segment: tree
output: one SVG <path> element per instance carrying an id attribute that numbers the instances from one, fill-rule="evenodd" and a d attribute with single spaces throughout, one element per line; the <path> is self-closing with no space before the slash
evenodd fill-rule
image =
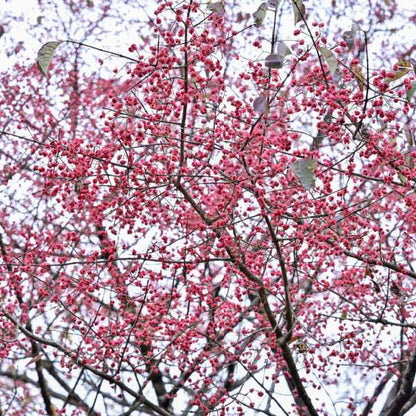
<path id="1" fill-rule="evenodd" d="M 414 382 L 416 363 L 414 308 L 416 210 L 414 153 L 413 94 L 416 87 L 411 48 L 403 44 L 394 22 L 415 19 L 393 1 L 376 1 L 359 7 L 373 7 L 370 22 L 337 27 L 343 15 L 355 10 L 357 2 L 333 2 L 328 7 L 329 25 L 313 16 L 320 13 L 301 0 L 253 4 L 252 11 L 234 1 L 202 3 L 191 0 L 180 2 L 159 1 L 153 14 L 146 5 L 125 17 L 124 24 L 147 29 L 125 50 L 112 52 L 101 44 L 108 27 L 102 22 L 121 22 L 129 2 L 72 3 L 39 2 L 48 25 L 32 29 L 57 35 L 39 49 L 37 64 L 17 65 L 2 77 L 0 166 L 2 180 L 0 238 L 1 259 L 1 414 L 25 415 L 38 414 L 137 414 L 168 415 L 191 414 L 348 415 L 404 415 L 416 402 Z M 389 31 L 390 38 L 382 41 L 383 53 L 371 53 L 372 45 L 380 45 L 378 35 Z"/>

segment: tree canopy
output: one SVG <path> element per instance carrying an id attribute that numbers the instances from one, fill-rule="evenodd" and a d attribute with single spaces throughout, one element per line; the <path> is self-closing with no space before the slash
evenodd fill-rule
<path id="1" fill-rule="evenodd" d="M 416 403 L 415 287 L 416 189 L 414 104 L 416 87 L 413 32 L 416 13 L 397 0 L 267 1 L 159 1 L 155 2 L 39 0 L 36 22 L 4 9 L 0 33 L 11 66 L 1 74 L 0 115 L 0 356 L 0 415 L 320 415 L 405 415 Z M 32 40 L 16 41 L 15 32 L 25 27 Z"/>

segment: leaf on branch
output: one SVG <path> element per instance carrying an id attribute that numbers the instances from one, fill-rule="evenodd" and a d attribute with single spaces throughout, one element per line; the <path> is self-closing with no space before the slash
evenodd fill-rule
<path id="1" fill-rule="evenodd" d="M 354 47 L 355 39 L 354 33 L 351 31 L 345 31 L 342 35 L 343 38 L 347 45 L 348 49 L 350 49 L 350 50 Z"/>
<path id="2" fill-rule="evenodd" d="M 410 90 L 407 91 L 406 96 L 407 101 L 410 103 L 411 100 L 416 91 L 416 81 L 412 83 L 411 86 Z"/>
<path id="3" fill-rule="evenodd" d="M 410 58 L 410 62 L 412 66 L 413 70 L 413 71 L 416 75 L 416 59 L 412 58 Z"/>
<path id="4" fill-rule="evenodd" d="M 224 5 L 222 1 L 218 1 L 218 2 L 208 4 L 207 9 L 212 12 L 215 13 L 220 14 L 224 14 L 225 10 Z"/>
<path id="5" fill-rule="evenodd" d="M 251 15 L 248 13 L 238 12 L 236 18 L 236 23 L 240 23 L 244 21 L 248 21 L 249 20 Z"/>
<path id="6" fill-rule="evenodd" d="M 298 22 L 305 20 L 306 13 L 306 9 L 303 3 L 303 0 L 292 0 L 292 5 L 294 13 L 294 22 L 295 26 Z"/>
<path id="7" fill-rule="evenodd" d="M 303 354 L 309 352 L 309 346 L 305 343 L 301 342 L 301 343 L 296 344 L 296 349 L 297 347 L 298 352 Z"/>
<path id="8" fill-rule="evenodd" d="M 303 187 L 308 190 L 314 187 L 316 176 L 315 178 L 316 161 L 312 159 L 300 159 L 291 164 L 291 169 L 293 172 L 299 179 Z"/>
<path id="9" fill-rule="evenodd" d="M 373 277 L 374 275 L 374 274 L 370 266 L 367 264 L 365 268 L 365 276 L 368 276 Z"/>
<path id="10" fill-rule="evenodd" d="M 408 128 L 404 128 L 404 132 L 408 146 L 406 151 L 403 156 L 404 156 L 405 165 L 398 166 L 399 171 L 403 171 L 406 167 L 410 169 L 414 169 L 414 160 L 413 155 L 416 150 L 416 145 L 415 147 L 413 135 L 410 129 Z M 399 178 L 402 184 L 406 185 L 408 182 L 408 177 L 403 174 L 399 173 Z"/>
<path id="11" fill-rule="evenodd" d="M 415 144 L 415 143 L 412 132 L 410 128 L 406 126 L 403 130 L 405 135 L 406 140 L 410 148 L 411 148 L 416 145 Z"/>
<path id="12" fill-rule="evenodd" d="M 372 280 L 373 286 L 374 286 L 374 290 L 376 293 L 380 293 L 381 291 L 381 289 L 379 285 L 376 281 Z"/>
<path id="13" fill-rule="evenodd" d="M 253 110 L 258 114 L 262 114 L 268 111 L 268 101 L 266 96 L 264 95 L 259 95 L 253 102 Z"/>
<path id="14" fill-rule="evenodd" d="M 266 17 L 267 7 L 266 3 L 262 3 L 259 7 L 256 12 L 253 13 L 254 21 L 254 23 L 256 27 L 260 27 L 262 25 L 265 18 Z"/>
<path id="15" fill-rule="evenodd" d="M 301 335 L 298 334 L 294 334 L 294 336 L 293 334 L 287 342 L 287 345 L 289 345 L 296 341 L 300 340 L 302 338 Z"/>
<path id="16" fill-rule="evenodd" d="M 335 55 L 328 49 L 324 47 L 320 47 L 319 49 L 327 64 L 329 68 L 330 73 L 332 76 L 335 72 L 337 68 L 337 61 Z"/>
<path id="17" fill-rule="evenodd" d="M 408 140 L 409 146 L 404 157 L 405 157 L 405 161 L 407 165 L 410 169 L 414 169 L 414 159 L 412 155 L 413 155 L 416 150 L 416 147 L 413 142 L 413 138 L 412 134 L 409 130 L 405 130 L 405 134 Z"/>
<path id="18" fill-rule="evenodd" d="M 265 66 L 270 69 L 271 68 L 282 68 L 283 66 L 284 59 L 286 55 L 291 54 L 291 50 L 289 48 L 284 42 L 280 41 L 278 44 L 276 53 L 273 53 L 267 56 L 265 60 Z"/>
<path id="19" fill-rule="evenodd" d="M 400 59 L 397 64 L 398 69 L 396 71 L 393 77 L 388 79 L 388 82 L 392 82 L 404 76 L 411 71 L 412 67 L 412 65 L 410 61 L 405 61 L 407 60 Z"/>
<path id="20" fill-rule="evenodd" d="M 398 297 L 401 295 L 401 291 L 398 285 L 394 282 L 390 285 L 390 290 L 392 294 Z"/>
<path id="21" fill-rule="evenodd" d="M 267 3 L 269 7 L 274 9 L 278 8 L 280 4 L 280 0 L 268 0 L 268 3 Z"/>
<path id="22" fill-rule="evenodd" d="M 320 147 L 325 136 L 324 131 L 320 129 L 318 124 L 318 134 L 313 138 L 312 149 L 317 149 Z M 333 112 L 331 108 L 330 110 L 328 110 L 323 119 L 324 123 L 323 128 L 325 127 L 325 123 L 327 125 L 331 124 Z"/>
<path id="23" fill-rule="evenodd" d="M 37 362 L 37 361 L 41 360 L 43 355 L 42 354 L 38 354 L 32 358 L 25 366 L 25 367 L 29 367 L 32 364 Z"/>
<path id="24" fill-rule="evenodd" d="M 358 82 L 360 91 L 364 91 L 365 79 L 360 67 L 357 65 L 352 65 L 351 68 L 352 73 L 353 73 L 356 78 Z"/>
<path id="25" fill-rule="evenodd" d="M 273 54 L 268 55 L 265 60 L 265 66 L 270 69 L 272 68 L 276 68 L 278 69 L 283 67 L 283 65 L 284 57 L 280 56 L 277 54 L 273 53 Z"/>
<path id="26" fill-rule="evenodd" d="M 342 35 L 345 42 L 346 42 L 347 46 L 350 50 L 353 49 L 355 42 L 355 40 L 357 36 L 357 32 L 359 31 L 359 26 L 356 24 L 354 24 L 350 27 L 352 28 L 348 31 L 345 31 Z"/>
<path id="27" fill-rule="evenodd" d="M 277 54 L 284 57 L 292 53 L 291 49 L 282 41 L 279 41 L 278 43 L 277 50 Z"/>
<path id="28" fill-rule="evenodd" d="M 406 176 L 402 174 L 397 175 L 399 176 L 399 179 L 402 184 L 405 185 L 407 184 L 408 180 Z"/>
<path id="29" fill-rule="evenodd" d="M 53 56 L 57 48 L 62 42 L 63 41 L 55 41 L 53 42 L 48 42 L 43 45 L 38 52 L 37 60 L 37 64 L 39 69 L 43 75 L 46 75 Z"/>

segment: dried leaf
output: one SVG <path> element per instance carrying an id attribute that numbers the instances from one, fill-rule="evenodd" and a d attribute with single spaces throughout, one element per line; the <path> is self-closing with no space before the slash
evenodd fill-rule
<path id="1" fill-rule="evenodd" d="M 345 31 L 342 35 L 344 40 L 347 44 L 347 46 L 350 50 L 353 49 L 357 35 L 358 30 L 359 32 L 359 26 L 356 24 L 354 24 L 350 27 L 352 28 L 348 31 Z"/>
<path id="2" fill-rule="evenodd" d="M 397 64 L 398 68 L 395 73 L 393 77 L 388 79 L 388 82 L 392 82 L 404 76 L 411 71 L 412 67 L 412 65 L 410 61 L 405 61 L 407 60 L 400 59 Z"/>
<path id="3" fill-rule="evenodd" d="M 353 73 L 356 78 L 358 82 L 360 91 L 364 91 L 365 79 L 360 67 L 357 65 L 352 65 L 351 68 L 352 73 Z"/>
<path id="4" fill-rule="evenodd" d="M 253 102 L 253 110 L 258 114 L 262 114 L 268 111 L 268 101 L 266 96 L 264 95 L 259 95 Z"/>
<path id="5" fill-rule="evenodd" d="M 350 50 L 354 47 L 355 39 L 354 33 L 351 31 L 345 31 L 342 35 L 343 38 L 347 45 L 347 46 Z"/>
<path id="6" fill-rule="evenodd" d="M 409 146 L 414 146 L 414 141 L 411 129 L 410 128 L 406 126 L 403 130 L 405 137 Z"/>
<path id="7" fill-rule="evenodd" d="M 284 59 L 286 55 L 291 54 L 291 51 L 285 43 L 279 40 L 276 53 L 273 53 L 267 56 L 265 60 L 265 66 L 270 69 L 271 68 L 278 68 L 278 69 L 283 67 Z"/>
<path id="8" fill-rule="evenodd" d="M 380 293 L 381 291 L 381 289 L 378 283 L 374 281 L 372 281 L 374 287 L 374 291 L 377 293 Z"/>
<path id="9" fill-rule="evenodd" d="M 284 57 L 292 53 L 291 49 L 287 46 L 285 42 L 281 41 L 279 41 L 277 45 L 277 49 L 276 53 L 280 56 L 282 56 Z"/>
<path id="10" fill-rule="evenodd" d="M 42 74 L 46 75 L 53 56 L 57 47 L 63 42 L 61 41 L 56 41 L 54 42 L 48 42 L 43 45 L 38 52 L 37 62 L 39 70 L 43 73 Z"/>
<path id="11" fill-rule="evenodd" d="M 294 21 L 295 25 L 299 22 L 303 21 L 305 18 L 306 13 L 306 9 L 303 3 L 303 0 L 293 0 L 292 3 L 292 5 L 294 13 Z"/>
<path id="12" fill-rule="evenodd" d="M 416 75 L 416 59 L 412 58 L 410 58 L 410 62 L 412 66 L 413 70 L 413 71 Z"/>
<path id="13" fill-rule="evenodd" d="M 392 294 L 396 296 L 400 296 L 401 295 L 401 291 L 398 285 L 394 282 L 390 285 L 390 290 Z"/>
<path id="14" fill-rule="evenodd" d="M 397 167 L 401 171 L 406 168 L 414 169 L 414 159 L 412 155 L 415 151 L 416 149 L 416 145 L 415 147 L 414 142 L 411 130 L 405 127 L 404 132 L 405 136 L 408 144 L 406 152 L 404 154 L 404 158 L 405 164 Z M 408 179 L 405 175 L 401 174 L 399 174 L 399 178 L 402 184 L 407 184 L 408 180 Z"/>
<path id="15" fill-rule="evenodd" d="M 262 3 L 257 10 L 253 15 L 255 24 L 255 26 L 259 27 L 262 25 L 265 18 L 266 17 L 267 7 L 266 3 Z"/>
<path id="16" fill-rule="evenodd" d="M 207 9 L 212 12 L 215 13 L 219 14 L 223 14 L 225 11 L 224 5 L 222 1 L 218 1 L 218 2 L 208 4 Z"/>
<path id="17" fill-rule="evenodd" d="M 248 13 L 246 13 L 238 12 L 236 18 L 236 23 L 240 23 L 244 21 L 246 21 L 250 18 L 250 14 Z"/>
<path id="18" fill-rule="evenodd" d="M 332 76 L 334 74 L 337 68 L 337 61 L 335 55 L 328 49 L 324 47 L 320 47 L 319 49 L 326 62 L 328 65 L 330 73 Z"/>
<path id="19" fill-rule="evenodd" d="M 296 347 L 299 353 L 305 353 L 309 352 L 309 346 L 305 343 L 301 342 L 296 345 Z"/>
<path id="20" fill-rule="evenodd" d="M 407 91 L 406 96 L 407 101 L 410 103 L 411 100 L 416 91 L 416 81 L 411 84 L 412 85 L 410 90 Z"/>
<path id="21" fill-rule="evenodd" d="M 414 162 L 412 154 L 416 151 L 416 149 L 414 137 L 412 131 L 409 127 L 405 127 L 404 130 L 405 137 L 408 145 L 406 154 L 405 155 L 405 159 L 410 169 L 414 169 Z"/>
<path id="22" fill-rule="evenodd" d="M 321 145 L 325 136 L 323 129 L 322 130 L 318 124 L 318 134 L 313 138 L 312 149 L 318 149 Z M 330 110 L 328 110 L 324 117 L 323 121 L 326 125 L 330 124 L 332 119 L 333 111 L 331 108 Z M 320 125 L 323 126 L 325 125 Z"/>
<path id="23" fill-rule="evenodd" d="M 29 367 L 31 364 L 35 363 L 41 359 L 42 358 L 42 354 L 37 354 L 39 355 L 34 356 L 26 365 L 25 367 Z"/>
<path id="24" fill-rule="evenodd" d="M 283 64 L 284 58 L 280 56 L 277 54 L 271 54 L 267 56 L 265 60 L 265 66 L 270 69 L 272 68 L 276 68 L 278 69 L 283 67 Z"/>
<path id="25" fill-rule="evenodd" d="M 298 340 L 301 338 L 303 338 L 298 334 L 296 334 L 292 336 L 287 342 L 288 346 L 289 345 Z"/>
<path id="26" fill-rule="evenodd" d="M 279 7 L 280 3 L 281 0 L 268 0 L 268 3 L 267 3 L 269 7 L 275 9 Z"/>
<path id="27" fill-rule="evenodd" d="M 314 187 L 315 183 L 315 177 L 316 161 L 312 159 L 300 159 L 291 164 L 291 169 L 293 172 L 299 179 L 302 185 L 306 189 L 310 189 Z"/>
<path id="28" fill-rule="evenodd" d="M 371 129 L 366 125 L 361 123 L 361 128 L 359 132 L 360 138 L 358 136 L 357 139 L 360 139 L 361 137 L 361 140 L 366 142 L 369 140 L 372 133 Z M 360 124 L 360 123 L 359 122 L 357 128 Z"/>

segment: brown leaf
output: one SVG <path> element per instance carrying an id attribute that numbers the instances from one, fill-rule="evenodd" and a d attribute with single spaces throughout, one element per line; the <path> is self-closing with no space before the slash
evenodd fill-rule
<path id="1" fill-rule="evenodd" d="M 301 353 L 305 353 L 309 352 L 309 347 L 306 343 L 302 343 L 302 342 L 296 345 L 297 350 Z"/>
<path id="2" fill-rule="evenodd" d="M 27 363 L 25 367 L 27 367 L 34 363 L 35 363 L 41 359 L 42 358 L 42 354 L 39 354 L 34 357 Z"/>
<path id="3" fill-rule="evenodd" d="M 394 77 L 388 79 L 388 82 L 392 82 L 404 76 L 411 71 L 412 67 L 412 66 L 411 62 L 406 60 L 400 59 L 397 64 L 398 69 L 396 71 L 394 75 Z"/>
<path id="4" fill-rule="evenodd" d="M 300 22 L 301 22 L 306 19 L 306 10 L 305 6 L 302 1 L 303 0 L 295 0 L 297 4 L 297 8 L 295 4 L 293 4 L 294 12 L 295 25 Z"/>
<path id="5" fill-rule="evenodd" d="M 390 290 L 392 294 L 396 296 L 400 296 L 401 295 L 401 291 L 398 285 L 394 282 L 390 285 Z"/>
<path id="6" fill-rule="evenodd" d="M 360 91 L 364 91 L 365 79 L 360 67 L 357 65 L 352 65 L 351 68 L 352 73 L 353 73 L 356 78 L 357 79 Z"/>

